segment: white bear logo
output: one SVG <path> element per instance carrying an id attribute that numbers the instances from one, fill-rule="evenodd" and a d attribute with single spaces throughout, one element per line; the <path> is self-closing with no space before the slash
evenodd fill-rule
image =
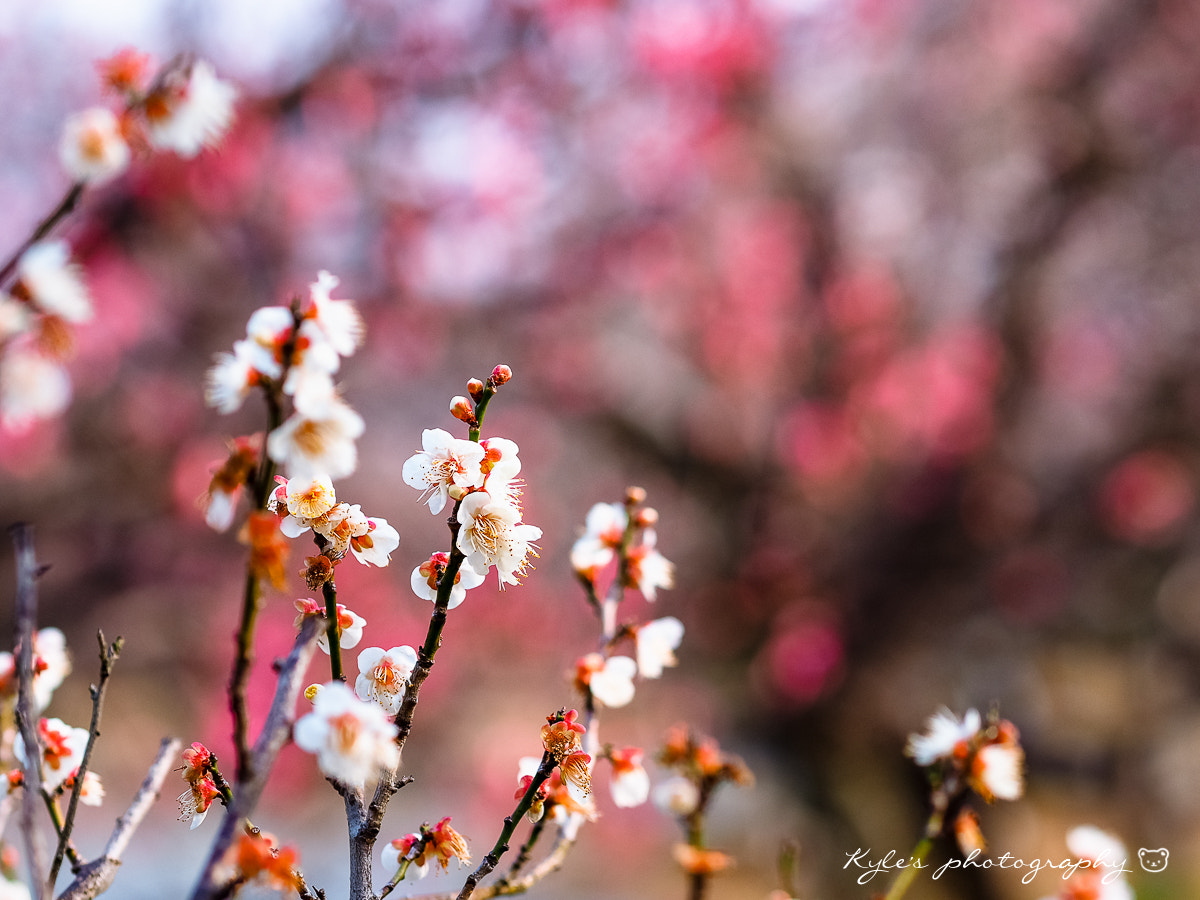
<path id="1" fill-rule="evenodd" d="M 1143 848 L 1138 851 L 1139 860 L 1143 869 L 1148 872 L 1155 873 L 1163 871 L 1167 867 L 1169 854 L 1168 849 L 1164 848 L 1153 850 Z"/>

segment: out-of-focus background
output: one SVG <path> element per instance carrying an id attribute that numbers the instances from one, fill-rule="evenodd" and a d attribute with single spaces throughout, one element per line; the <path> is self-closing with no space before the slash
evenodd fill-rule
<path id="1" fill-rule="evenodd" d="M 367 420 L 359 470 L 338 493 L 397 526 L 403 539 L 389 569 L 340 568 L 340 597 L 369 621 L 364 645 L 417 644 L 430 608 L 409 591 L 409 571 L 447 538 L 399 475 L 425 427 L 454 428 L 447 401 L 503 361 L 517 374 L 492 405 L 485 432 L 517 441 L 524 462 L 526 519 L 544 529 L 537 569 L 518 589 L 477 589 L 453 616 L 404 761 L 418 780 L 392 803 L 385 837 L 450 814 L 482 856 L 512 805 L 517 757 L 537 752 L 541 717 L 574 700 L 565 672 L 594 642 L 594 624 L 566 559 L 589 506 L 639 483 L 660 512 L 659 549 L 677 564 L 677 587 L 624 616 L 676 615 L 687 624 L 679 665 L 604 720 L 605 739 L 656 749 L 667 726 L 686 719 L 747 759 L 758 785 L 717 795 L 709 839 L 739 862 L 713 884 L 713 900 L 759 900 L 781 885 L 775 862 L 785 841 L 799 843 L 798 898 L 866 898 L 884 879 L 860 887 L 841 866 L 856 848 L 908 853 L 924 820 L 923 780 L 901 749 L 937 708 L 997 707 L 1019 727 L 1029 760 L 1027 797 L 980 812 L 992 852 L 1062 859 L 1069 827 L 1095 823 L 1125 840 L 1138 898 L 1192 897 L 1200 884 L 1200 441 L 1200 6 L 1183 0 L 508 0 L 291 0 L 287 3 L 13 0 L 1 5 L 0 257 L 16 247 L 68 187 L 54 153 L 64 115 L 103 101 L 92 63 L 122 47 L 204 56 L 241 89 L 236 126 L 219 148 L 194 159 L 139 157 L 125 176 L 91 193 L 61 231 L 84 265 L 98 315 L 78 336 L 72 408 L 61 420 L 0 438 L 0 520 L 36 523 L 43 622 L 66 630 L 77 669 L 49 712 L 84 725 L 96 629 L 125 636 L 96 762 L 110 792 L 106 809 L 84 812 L 80 851 L 95 853 L 165 733 L 229 748 L 225 696 L 245 548 L 205 528 L 197 502 L 228 438 L 263 427 L 261 403 L 224 418 L 203 406 L 202 373 L 259 306 L 285 302 L 328 268 L 367 318 L 367 344 L 340 372 L 347 399 Z M 586 832 L 564 872 L 530 896 L 621 899 L 686 895 L 669 851 L 678 829 L 655 809 L 615 810 L 598 782 L 602 820 Z M 305 754 L 287 750 L 256 823 L 298 847 L 309 881 L 336 896 L 345 888 L 341 805 Z M 176 897 L 191 884 L 214 829 L 174 823 L 174 779 L 109 897 Z M 1062 882 L 995 871 L 917 880 L 910 897 L 1022 900 L 1054 895 Z M 303 584 L 266 603 L 252 697 L 260 720 Z M 1169 869 L 1151 876 L 1136 866 L 1136 847 L 1170 849 Z M 14 583 L 5 552 L 0 586 Z"/>

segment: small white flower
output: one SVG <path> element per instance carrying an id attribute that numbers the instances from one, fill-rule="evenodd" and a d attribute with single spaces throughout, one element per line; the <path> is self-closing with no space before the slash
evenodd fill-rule
<path id="1" fill-rule="evenodd" d="M 422 432 L 422 449 L 405 461 L 402 470 L 403 482 L 421 491 L 432 514 L 438 514 L 444 509 L 452 486 L 462 491 L 473 490 L 482 486 L 485 477 L 481 467 L 485 454 L 484 448 L 476 442 L 458 439 L 442 429 L 427 429 Z"/>
<path id="2" fill-rule="evenodd" d="M 637 665 L 639 674 L 646 678 L 657 678 L 661 676 L 664 667 L 673 666 L 678 663 L 673 650 L 678 648 L 683 638 L 684 627 L 681 621 L 674 617 L 664 617 L 636 627 L 635 634 Z"/>
<path id="3" fill-rule="evenodd" d="M 298 720 L 294 727 L 294 740 L 301 749 L 317 755 L 319 768 L 326 776 L 350 785 L 362 786 L 366 779 L 383 770 L 395 768 L 399 761 L 399 750 L 394 740 L 398 730 L 379 705 L 359 699 L 349 687 L 341 682 L 331 682 L 324 685 L 317 694 L 312 711 Z"/>
<path id="4" fill-rule="evenodd" d="M 261 307 L 253 312 L 247 322 L 247 353 L 251 366 L 264 376 L 270 378 L 278 378 L 282 373 L 282 358 L 284 345 L 292 338 L 295 323 L 291 310 L 281 306 Z"/>
<path id="5" fill-rule="evenodd" d="M 72 393 L 71 382 L 65 368 L 22 340 L 7 347 L 0 359 L 0 424 L 13 431 L 21 431 L 30 428 L 36 421 L 51 419 L 63 412 L 69 404 Z"/>
<path id="6" fill-rule="evenodd" d="M 57 787 L 79 767 L 90 733 L 85 729 L 71 727 L 58 718 L 39 719 L 38 729 L 43 751 L 42 776 L 45 787 L 51 790 Z M 14 755 L 24 764 L 28 763 L 23 735 L 18 731 L 13 746 Z"/>
<path id="7" fill-rule="evenodd" d="M 613 558 L 615 550 L 622 543 L 628 519 L 624 505 L 617 503 L 596 503 L 589 511 L 585 521 L 585 533 L 573 543 L 570 555 L 571 563 L 577 573 L 594 578 L 596 572 L 606 566 Z"/>
<path id="8" fill-rule="evenodd" d="M 381 648 L 371 647 L 360 652 L 358 659 L 360 673 L 355 684 L 355 692 L 360 699 L 374 701 L 390 716 L 398 713 L 405 694 L 407 681 L 417 663 L 417 654 L 412 647 L 405 645 L 385 651 Z"/>
<path id="9" fill-rule="evenodd" d="M 12 298 L 8 295 L 0 292 L 0 343 L 27 331 L 32 323 L 33 319 L 29 306 Z"/>
<path id="10" fill-rule="evenodd" d="M 336 352 L 344 357 L 351 356 L 362 343 L 365 331 L 363 321 L 353 301 L 343 299 L 335 300 L 330 297 L 331 291 L 339 285 L 340 279 L 323 269 L 317 276 L 317 281 L 310 286 L 310 308 L 308 313 Z"/>
<path id="11" fill-rule="evenodd" d="M 977 710 L 969 709 L 961 722 L 948 709 L 943 708 L 928 720 L 925 734 L 914 734 L 910 735 L 905 751 L 918 765 L 927 766 L 939 759 L 951 757 L 960 742 L 968 742 L 979 732 L 981 725 L 981 717 Z"/>
<path id="12" fill-rule="evenodd" d="M 230 414 L 239 409 L 253 387 L 259 382 L 259 370 L 255 368 L 256 351 L 250 342 L 243 340 L 234 343 L 232 353 L 222 352 L 215 354 L 215 363 L 207 372 L 205 378 L 205 402 L 223 414 Z"/>
<path id="13" fill-rule="evenodd" d="M 385 844 L 381 851 L 381 862 L 386 877 L 391 878 L 399 871 L 401 860 L 408 858 L 421 839 L 418 834 L 410 834 L 402 838 L 391 841 Z M 406 877 L 415 880 L 423 879 L 428 874 L 430 866 L 428 860 L 420 863 L 413 860 L 406 871 Z"/>
<path id="14" fill-rule="evenodd" d="M 92 304 L 83 281 L 80 267 L 70 263 L 70 249 L 64 241 L 51 241 L 34 244 L 20 258 L 17 270 L 19 282 L 38 309 L 73 323 L 81 323 L 90 320 L 93 314 Z"/>
<path id="15" fill-rule="evenodd" d="M 267 452 L 277 463 L 286 464 L 294 477 L 312 477 L 323 474 L 333 478 L 340 478 L 352 474 L 357 464 L 357 450 L 355 442 L 364 430 L 363 419 L 343 401 L 334 400 L 323 415 L 310 417 L 296 412 L 268 436 Z"/>
<path id="16" fill-rule="evenodd" d="M 335 491 L 330 476 L 321 474 L 308 478 L 292 478 L 286 481 L 284 499 L 288 513 L 299 519 L 312 519 L 328 513 L 337 504 Z"/>
<path id="17" fill-rule="evenodd" d="M 616 656 L 606 659 L 602 668 L 592 673 L 588 684 L 594 698 L 605 706 L 611 708 L 625 707 L 633 698 L 635 689 L 632 679 L 637 672 L 637 663 L 631 658 L 624 656 Z"/>
<path id="18" fill-rule="evenodd" d="M 448 562 L 448 554 L 439 551 L 413 570 L 410 582 L 414 593 L 420 598 L 436 603 L 437 597 L 437 583 L 439 572 L 445 568 Z M 447 605 L 447 609 L 454 609 L 465 600 L 467 591 L 481 585 L 485 579 L 485 573 L 479 573 L 467 566 L 461 564 L 455 577 Z"/>
<path id="19" fill-rule="evenodd" d="M 647 601 L 655 601 L 658 588 L 671 589 L 674 585 L 674 564 L 665 558 L 656 549 L 656 533 L 654 529 L 646 528 L 638 545 L 629 549 L 627 557 L 628 575 L 632 584 L 639 589 Z"/>
<path id="20" fill-rule="evenodd" d="M 494 498 L 487 491 L 476 491 L 463 498 L 458 513 L 459 524 L 458 547 L 466 557 L 466 564 L 479 573 L 484 574 L 494 565 L 501 585 L 518 584 L 528 565 L 528 557 L 532 552 L 536 557 L 536 547 L 531 543 L 540 538 L 542 533 L 539 528 L 520 522 L 520 510 Z"/>
<path id="21" fill-rule="evenodd" d="M 390 553 L 399 547 L 400 537 L 398 531 L 382 517 L 370 517 L 366 519 L 369 527 L 364 531 L 355 533 L 350 540 L 350 549 L 355 558 L 361 563 L 385 568 L 390 562 Z"/>
<path id="22" fill-rule="evenodd" d="M 1025 756 L 1019 744 L 998 743 L 984 746 L 977 752 L 973 765 L 973 774 L 979 785 L 985 789 L 982 793 L 986 799 L 1016 800 L 1022 795 L 1024 787 L 1022 767 Z"/>
<path id="23" fill-rule="evenodd" d="M 644 755 L 639 748 L 627 748 L 626 750 L 614 751 L 611 758 L 613 768 L 610 787 L 614 803 L 618 808 L 632 808 L 645 803 L 649 796 L 650 790 L 649 777 L 642 763 Z"/>
<path id="24" fill-rule="evenodd" d="M 699 790 L 693 782 L 682 776 L 674 776 L 653 787 L 652 798 L 654 803 L 662 812 L 681 817 L 689 815 L 697 808 L 699 801 Z"/>
<path id="25" fill-rule="evenodd" d="M 180 72 L 146 101 L 147 132 L 150 142 L 158 149 L 171 150 L 184 157 L 194 157 L 204 146 L 212 146 L 219 142 L 231 124 L 236 91 L 232 85 L 218 78 L 209 62 L 201 60 L 194 63 L 186 76 Z"/>
<path id="26" fill-rule="evenodd" d="M 119 119 L 110 109 L 95 106 L 70 116 L 65 121 L 59 147 L 60 162 L 74 181 L 98 185 L 110 180 L 125 171 L 130 161 L 130 149 L 122 133 Z"/>

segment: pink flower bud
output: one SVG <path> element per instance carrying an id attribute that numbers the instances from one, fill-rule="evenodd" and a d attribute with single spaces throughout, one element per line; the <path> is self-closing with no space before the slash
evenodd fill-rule
<path id="1" fill-rule="evenodd" d="M 470 396 L 473 400 L 478 401 L 482 396 L 485 387 L 483 382 L 476 378 L 471 378 L 467 384 L 467 389 Z"/>
<path id="2" fill-rule="evenodd" d="M 512 371 L 509 366 L 501 364 L 495 367 L 488 381 L 493 387 L 497 387 L 506 383 L 512 378 Z"/>
<path id="3" fill-rule="evenodd" d="M 637 505 L 645 502 L 647 494 L 645 489 L 637 486 L 631 486 L 626 489 L 625 496 L 625 503 L 629 506 Z"/>
<path id="4" fill-rule="evenodd" d="M 648 528 L 653 527 L 657 524 L 659 517 L 657 510 L 653 508 L 647 507 L 638 511 L 635 521 L 638 528 Z"/>
<path id="5" fill-rule="evenodd" d="M 452 416 L 470 425 L 476 424 L 476 420 L 471 402 L 465 396 L 455 396 L 452 400 L 450 406 L 450 412 Z"/>

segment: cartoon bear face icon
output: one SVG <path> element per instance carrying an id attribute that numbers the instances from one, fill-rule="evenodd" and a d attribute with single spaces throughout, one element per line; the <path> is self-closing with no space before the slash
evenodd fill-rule
<path id="1" fill-rule="evenodd" d="M 1139 860 L 1143 869 L 1148 872 L 1161 872 L 1166 868 L 1168 863 L 1169 851 L 1165 848 L 1154 850 L 1143 848 L 1138 851 Z"/>

